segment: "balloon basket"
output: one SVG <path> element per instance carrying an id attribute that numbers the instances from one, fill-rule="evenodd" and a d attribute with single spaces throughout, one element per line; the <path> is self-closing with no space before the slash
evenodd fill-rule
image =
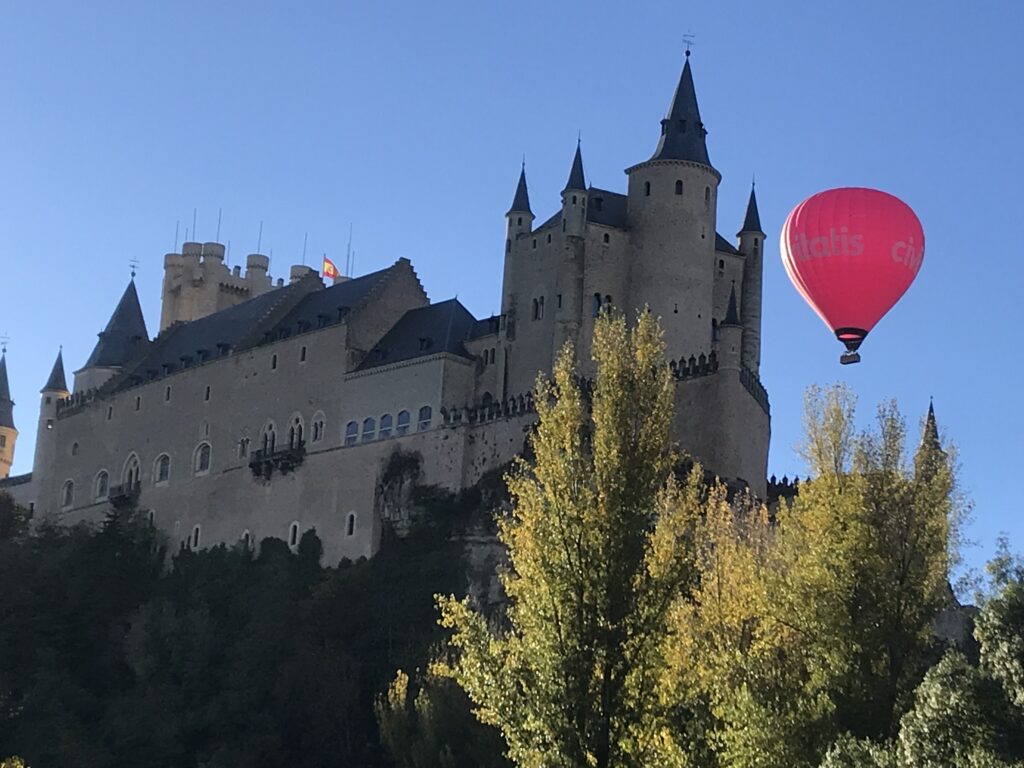
<path id="1" fill-rule="evenodd" d="M 844 365 L 858 363 L 862 360 L 858 352 L 849 351 L 843 353 L 840 357 L 840 363 Z"/>

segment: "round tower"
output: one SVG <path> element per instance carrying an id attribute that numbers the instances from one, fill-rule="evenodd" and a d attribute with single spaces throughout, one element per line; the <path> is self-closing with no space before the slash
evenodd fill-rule
<path id="1" fill-rule="evenodd" d="M 567 183 L 561 194 L 562 200 L 562 231 L 568 237 L 583 237 L 586 229 L 586 216 L 587 192 L 582 160 L 580 142 L 579 139 Z"/>
<path id="2" fill-rule="evenodd" d="M 14 460 L 16 442 L 18 435 L 18 431 L 15 427 L 13 417 L 14 402 L 11 398 L 6 363 L 6 351 L 4 348 L 0 353 L 0 479 L 4 479 L 9 476 Z"/>
<path id="3" fill-rule="evenodd" d="M 531 210 L 525 174 L 525 161 L 522 167 L 521 172 L 512 204 L 506 215 L 507 227 L 506 254 L 510 252 L 519 235 L 528 234 L 532 231 L 532 224 L 534 220 L 534 216 Z"/>
<path id="4" fill-rule="evenodd" d="M 742 364 L 742 345 L 744 333 L 737 307 L 736 289 L 733 283 L 731 290 L 727 312 L 718 330 L 719 335 L 716 352 L 720 370 L 727 371 L 739 371 Z"/>
<path id="5" fill-rule="evenodd" d="M 58 402 L 69 396 L 61 350 L 59 351 L 48 380 L 41 390 L 40 408 L 33 466 L 33 476 L 38 487 L 39 479 L 48 474 L 56 461 L 57 439 L 56 423 Z"/>
<path id="6" fill-rule="evenodd" d="M 710 353 L 713 340 L 713 299 L 717 193 L 721 175 L 711 166 L 706 146 L 706 131 L 700 116 L 687 52 L 687 59 L 667 117 L 661 121 L 661 136 L 655 153 L 649 160 L 628 168 L 628 220 L 633 257 L 630 267 L 630 311 L 648 306 L 661 319 L 670 359 Z"/>
<path id="7" fill-rule="evenodd" d="M 742 361 L 744 366 L 757 375 L 759 371 L 761 344 L 761 318 L 763 255 L 765 234 L 761 226 L 753 183 L 742 229 L 737 235 L 739 242 L 738 249 L 745 257 L 743 276 L 741 307 L 741 319 L 743 327 Z"/>

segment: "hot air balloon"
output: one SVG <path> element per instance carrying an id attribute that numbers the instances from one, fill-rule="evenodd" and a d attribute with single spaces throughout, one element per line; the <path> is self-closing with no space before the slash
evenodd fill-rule
<path id="1" fill-rule="evenodd" d="M 866 336 L 907 290 L 919 271 L 924 258 L 924 236 L 920 221 L 908 205 L 889 193 L 867 188 L 838 188 L 815 194 L 797 205 L 788 216 L 781 234 L 781 252 L 785 269 L 798 291 L 847 349 L 839 361 L 845 364 L 860 362 L 858 349 Z"/>

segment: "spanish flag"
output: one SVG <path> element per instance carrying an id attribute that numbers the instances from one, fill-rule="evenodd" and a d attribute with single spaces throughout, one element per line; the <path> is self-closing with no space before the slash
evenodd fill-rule
<path id="1" fill-rule="evenodd" d="M 333 279 L 339 278 L 340 274 L 334 263 L 324 255 L 323 262 L 322 273 L 323 277 L 334 280 Z"/>

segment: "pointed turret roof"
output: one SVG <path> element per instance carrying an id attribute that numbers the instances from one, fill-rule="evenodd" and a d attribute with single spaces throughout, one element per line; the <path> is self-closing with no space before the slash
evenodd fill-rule
<path id="1" fill-rule="evenodd" d="M 513 201 L 508 213 L 519 212 L 532 213 L 530 205 L 525 172 L 525 162 L 521 172 Z"/>
<path id="2" fill-rule="evenodd" d="M 725 325 L 732 325 L 736 326 L 740 325 L 739 313 L 738 313 L 735 289 L 735 283 L 733 280 L 727 311 L 722 324 Z"/>
<path id="3" fill-rule="evenodd" d="M 123 367 L 149 340 L 134 281 L 130 282 L 103 332 L 99 333 L 99 339 L 84 368 L 97 367 Z"/>
<path id="4" fill-rule="evenodd" d="M 49 377 L 44 387 L 40 392 L 68 392 L 66 381 L 64 365 L 62 357 L 62 350 L 60 350 L 56 359 Z"/>
<path id="5" fill-rule="evenodd" d="M 695 162 L 710 166 L 705 138 L 707 132 L 700 117 L 689 59 L 688 51 L 683 70 L 666 118 L 661 121 L 662 131 L 658 146 L 651 160 L 682 160 Z"/>
<path id="6" fill-rule="evenodd" d="M 930 399 L 929 408 L 927 414 L 922 436 L 922 444 L 926 444 L 941 451 L 941 446 L 934 409 L 933 403 Z"/>
<path id="7" fill-rule="evenodd" d="M 585 180 L 581 150 L 580 141 L 578 140 L 577 146 L 568 180 L 563 192 L 570 190 L 586 190 L 586 184 Z"/>
<path id="8" fill-rule="evenodd" d="M 753 182 L 742 228 L 739 234 L 750 232 L 764 233 L 761 226 Z"/>
<path id="9" fill-rule="evenodd" d="M 5 354 L 0 354 L 0 427 L 15 428 L 13 418 L 13 408 L 14 404 L 11 398 L 7 370 Z"/>

